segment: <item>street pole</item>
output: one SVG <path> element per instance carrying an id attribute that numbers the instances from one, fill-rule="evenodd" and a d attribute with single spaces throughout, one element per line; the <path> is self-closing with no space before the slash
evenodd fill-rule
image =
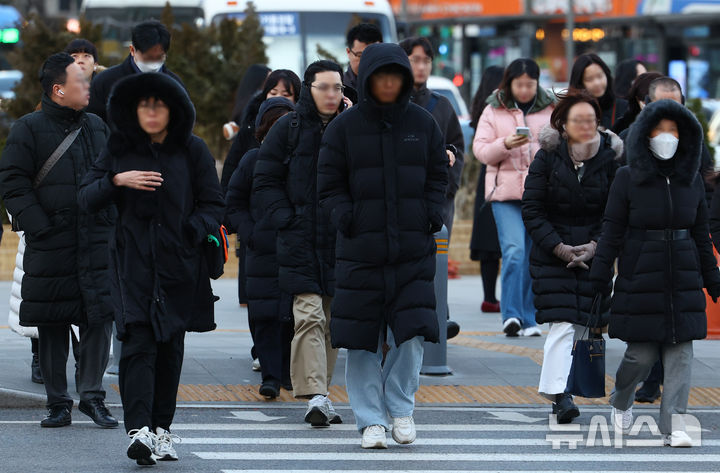
<path id="1" fill-rule="evenodd" d="M 568 32 L 568 37 L 566 41 L 567 77 L 569 83 L 570 77 L 575 54 L 574 40 L 573 35 L 575 19 L 574 8 L 574 0 L 568 0 L 566 15 L 566 28 Z"/>
<path id="2" fill-rule="evenodd" d="M 401 21 L 403 25 L 403 37 L 407 37 L 408 35 L 408 26 L 407 21 L 408 23 L 407 8 L 407 0 L 402 0 L 401 5 L 401 16 L 400 14 Z"/>

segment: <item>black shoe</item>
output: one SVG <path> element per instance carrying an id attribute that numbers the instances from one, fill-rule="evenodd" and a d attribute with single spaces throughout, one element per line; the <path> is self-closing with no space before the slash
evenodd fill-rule
<path id="1" fill-rule="evenodd" d="M 556 401 L 553 405 L 553 411 L 557 416 L 557 420 L 558 424 L 566 424 L 571 422 L 572 420 L 580 415 L 579 409 L 575 404 L 571 395 L 566 393 L 556 395 Z"/>
<path id="2" fill-rule="evenodd" d="M 263 382 L 259 389 L 259 393 L 266 398 L 270 400 L 278 397 L 279 393 L 280 386 L 278 382 L 274 380 L 271 380 Z"/>
<path id="3" fill-rule="evenodd" d="M 459 324 L 453 321 L 448 320 L 447 323 L 447 339 L 449 339 L 453 338 L 458 335 L 460 331 L 460 327 Z"/>
<path id="4" fill-rule="evenodd" d="M 62 427 L 66 426 L 71 425 L 71 413 L 70 409 L 66 406 L 56 406 L 49 409 L 48 415 L 41 421 L 41 427 L 50 428 Z"/>
<path id="5" fill-rule="evenodd" d="M 661 391 L 659 385 L 652 386 L 644 384 L 635 394 L 635 401 L 643 403 L 653 403 L 661 397 Z"/>
<path id="6" fill-rule="evenodd" d="M 96 425 L 106 428 L 114 428 L 118 427 L 118 422 L 111 414 L 105 405 L 104 401 L 101 399 L 92 399 L 88 401 L 80 401 L 78 408 L 84 414 L 90 417 Z"/>
<path id="7" fill-rule="evenodd" d="M 33 354 L 31 365 L 31 382 L 39 384 L 44 384 L 37 354 Z"/>

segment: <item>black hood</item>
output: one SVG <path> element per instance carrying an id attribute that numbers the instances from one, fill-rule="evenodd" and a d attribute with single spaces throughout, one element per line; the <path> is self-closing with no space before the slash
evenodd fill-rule
<path id="1" fill-rule="evenodd" d="M 360 109 L 365 113 L 383 116 L 391 115 L 400 118 L 407 108 L 409 103 L 414 81 L 410 64 L 407 54 L 399 45 L 387 43 L 376 43 L 370 45 L 364 50 L 360 61 L 357 85 L 358 89 L 358 100 Z M 404 77 L 402 91 L 396 103 L 389 105 L 382 105 L 376 102 L 370 92 L 369 79 L 372 74 L 380 68 L 389 65 L 397 65 L 402 69 Z"/>
<path id="2" fill-rule="evenodd" d="M 108 145 L 111 152 L 118 153 L 150 142 L 150 138 L 140 127 L 137 117 L 137 105 L 142 98 L 155 97 L 161 99 L 170 109 L 170 121 L 166 138 L 164 144 L 169 146 L 184 147 L 190 142 L 195 121 L 195 109 L 185 89 L 175 80 L 166 74 L 158 73 L 142 73 L 128 76 L 117 83 L 113 88 L 109 97 L 107 111 L 108 123 L 111 129 L 111 135 Z"/>
<path id="3" fill-rule="evenodd" d="M 697 176 L 701 160 L 701 150 L 703 139 L 702 127 L 692 112 L 684 106 L 672 100 L 664 99 L 647 105 L 638 115 L 635 121 L 630 127 L 625 143 L 627 161 L 634 179 L 640 182 L 644 181 L 659 173 L 659 160 L 655 158 L 649 149 L 648 140 L 649 134 L 662 119 L 667 119 L 675 121 L 678 127 L 679 135 L 679 143 L 677 151 L 671 161 L 674 165 L 672 174 L 683 182 L 690 183 Z"/>

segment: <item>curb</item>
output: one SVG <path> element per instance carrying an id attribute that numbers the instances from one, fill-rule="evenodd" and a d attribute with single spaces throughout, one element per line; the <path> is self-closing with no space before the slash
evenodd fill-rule
<path id="1" fill-rule="evenodd" d="M 47 396 L 29 392 L 3 388 L 0 388 L 0 408 L 35 408 L 40 407 L 44 408 L 46 404 L 46 397 Z"/>

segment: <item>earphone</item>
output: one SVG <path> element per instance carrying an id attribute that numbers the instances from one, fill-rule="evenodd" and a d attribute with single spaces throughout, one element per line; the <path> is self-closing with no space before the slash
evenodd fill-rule
<path id="1" fill-rule="evenodd" d="M 60 90 L 57 92 L 61 95 L 64 95 L 64 91 Z"/>

